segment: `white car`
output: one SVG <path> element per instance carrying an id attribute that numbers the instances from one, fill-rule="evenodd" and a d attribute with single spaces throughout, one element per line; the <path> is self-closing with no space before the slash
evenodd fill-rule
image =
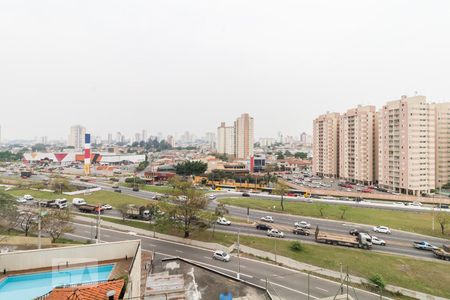
<path id="1" fill-rule="evenodd" d="M 26 203 L 27 201 L 25 198 L 21 197 L 22 198 L 17 198 L 16 201 L 18 203 Z"/>
<path id="2" fill-rule="evenodd" d="M 309 229 L 311 228 L 311 224 L 306 222 L 307 221 L 302 221 L 298 222 L 295 222 L 294 225 L 296 227 L 304 228 Z"/>
<path id="3" fill-rule="evenodd" d="M 34 199 L 33 196 L 32 196 L 28 194 L 26 195 L 25 195 L 22 197 L 26 200 L 33 200 Z"/>
<path id="4" fill-rule="evenodd" d="M 225 262 L 229 262 L 231 258 L 231 256 L 227 253 L 223 251 L 219 250 L 216 250 L 213 254 L 212 258 L 218 260 L 224 261 Z"/>
<path id="5" fill-rule="evenodd" d="M 261 221 L 273 223 L 274 221 L 272 217 L 273 216 L 263 216 L 262 218 L 261 216 Z"/>
<path id="6" fill-rule="evenodd" d="M 391 234 L 391 232 L 389 228 L 385 226 L 375 226 L 377 227 L 373 227 L 373 231 L 375 232 L 387 234 Z"/>
<path id="7" fill-rule="evenodd" d="M 111 210 L 114 208 L 110 205 L 108 204 L 104 204 L 100 207 L 104 210 Z"/>
<path id="8" fill-rule="evenodd" d="M 386 244 L 387 243 L 383 240 L 378 238 L 379 237 L 373 236 L 371 238 L 372 242 L 374 245 L 378 245 L 385 246 Z"/>
<path id="9" fill-rule="evenodd" d="M 271 237 L 284 238 L 284 233 L 280 231 L 277 229 L 269 229 L 267 232 L 267 236 Z"/>
<path id="10" fill-rule="evenodd" d="M 415 207 L 421 207 L 422 205 L 422 203 L 418 202 L 411 202 L 413 203 L 408 203 L 408 206 Z"/>
<path id="11" fill-rule="evenodd" d="M 208 196 L 209 200 L 215 200 L 217 197 L 213 194 L 212 194 Z"/>
<path id="12" fill-rule="evenodd" d="M 223 217 L 219 217 L 217 220 L 217 224 L 221 225 L 225 225 L 227 226 L 231 225 L 231 222 L 225 218 Z"/>

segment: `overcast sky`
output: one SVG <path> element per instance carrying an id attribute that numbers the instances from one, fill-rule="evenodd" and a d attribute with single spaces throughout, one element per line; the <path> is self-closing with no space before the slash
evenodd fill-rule
<path id="1" fill-rule="evenodd" d="M 450 1 L 377 0 L 333 1 L 197 0 L 142 0 L 36 1 L 0 0 L 0 121 L 3 139 L 45 137 L 66 139 L 71 125 L 82 124 L 93 133 L 103 135 L 120 131 L 129 135 L 146 128 L 150 133 L 179 134 L 187 130 L 200 135 L 208 131 L 215 131 L 221 121 L 231 122 L 244 111 L 255 117 L 255 136 L 260 137 L 275 136 L 278 131 L 297 135 L 303 131 L 311 132 L 313 117 L 327 111 L 343 111 L 358 104 L 374 104 L 379 107 L 386 101 L 398 99 L 403 94 L 414 95 L 415 91 L 437 102 L 450 101 Z"/>

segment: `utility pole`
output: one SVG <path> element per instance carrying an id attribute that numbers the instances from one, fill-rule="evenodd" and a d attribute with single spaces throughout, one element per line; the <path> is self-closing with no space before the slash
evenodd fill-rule
<path id="1" fill-rule="evenodd" d="M 240 278 L 241 276 L 241 259 L 240 255 L 241 249 L 240 251 L 241 247 L 241 244 L 239 242 L 239 237 L 241 233 L 241 229 L 239 227 L 238 236 L 238 272 L 236 277 L 238 278 L 236 279 L 242 279 Z"/>
<path id="2" fill-rule="evenodd" d="M 100 243 L 100 230 L 101 232 L 100 224 L 101 220 L 100 216 L 101 210 L 100 203 L 97 207 L 98 216 L 97 219 L 97 227 L 96 242 L 97 244 Z"/>
<path id="3" fill-rule="evenodd" d="M 308 286 L 308 290 L 307 299 L 310 300 L 310 273 L 312 272 L 308 271 L 307 282 Z"/>
<path id="4" fill-rule="evenodd" d="M 38 249 L 41 249 L 41 225 L 42 221 L 41 212 L 41 206 L 38 201 L 39 208 L 38 215 Z"/>

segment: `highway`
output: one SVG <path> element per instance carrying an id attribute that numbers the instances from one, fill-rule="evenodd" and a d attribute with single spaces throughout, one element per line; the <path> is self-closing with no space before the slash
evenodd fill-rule
<path id="1" fill-rule="evenodd" d="M 268 289 L 274 297 L 274 299 L 308 299 L 308 275 L 294 270 L 247 258 L 240 257 L 240 279 L 265 287 L 267 282 Z M 227 263 L 218 261 L 212 259 L 212 251 L 187 245 L 156 239 L 146 236 L 137 235 L 112 229 L 101 228 L 101 237 L 102 241 L 109 242 L 130 239 L 141 239 L 143 250 L 156 251 L 156 260 L 167 257 L 180 257 L 188 259 L 229 275 L 236 277 L 238 269 L 238 259 L 234 253 L 231 261 Z M 319 299 L 324 297 L 336 295 L 340 288 L 341 284 L 314 276 L 310 276 L 309 285 L 310 299 Z M 66 235 L 69 238 L 83 241 L 92 237 L 93 229 L 91 225 L 77 221 L 77 225 L 74 232 Z M 353 297 L 355 292 L 358 299 L 377 300 L 380 296 L 361 290 L 350 290 Z"/>
<path id="2" fill-rule="evenodd" d="M 373 245 L 373 250 L 394 254 L 399 254 L 422 258 L 434 259 L 433 253 L 427 251 L 423 251 L 413 248 L 412 242 L 425 240 L 432 244 L 437 245 L 448 244 L 450 240 L 432 237 L 425 237 L 421 235 L 391 229 L 392 234 L 388 235 L 380 233 L 374 233 L 370 225 L 353 224 L 342 221 L 328 220 L 290 215 L 286 214 L 271 213 L 250 209 L 249 219 L 252 224 L 259 222 L 261 217 L 267 215 L 271 215 L 276 222 L 270 225 L 284 232 L 287 238 L 296 239 L 306 241 L 313 243 L 314 239 L 313 234 L 316 226 L 319 226 L 320 230 L 343 234 L 347 235 L 350 228 L 356 228 L 364 230 L 386 241 L 386 246 Z M 246 234 L 266 236 L 265 231 L 258 230 L 250 225 L 238 225 L 226 226 L 216 225 L 215 229 L 226 231 L 230 231 L 236 233 L 239 231 Z M 305 221 L 311 224 L 311 236 L 307 237 L 292 234 L 293 224 L 299 221 Z M 133 192 L 130 188 L 121 187 L 122 193 L 150 200 L 155 193 L 145 191 Z M 247 209 L 233 206 L 227 206 L 230 215 L 244 219 L 247 219 Z M 217 193 L 217 197 L 229 197 L 234 193 Z M 110 185 L 104 184 L 97 184 L 106 190 L 113 190 Z M 208 209 L 214 210 L 215 206 L 218 202 L 210 201 Z M 106 215 L 120 216 L 118 212 L 110 211 Z"/>

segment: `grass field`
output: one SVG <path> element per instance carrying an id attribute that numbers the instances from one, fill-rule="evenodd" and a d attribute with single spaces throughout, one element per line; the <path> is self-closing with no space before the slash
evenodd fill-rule
<path id="1" fill-rule="evenodd" d="M 352 222 L 373 225 L 382 225 L 401 230 L 428 235 L 437 237 L 450 238 L 450 230 L 443 236 L 439 229 L 439 225 L 435 220 L 435 229 L 433 232 L 431 227 L 432 221 L 432 213 L 421 213 L 367 208 L 349 207 L 345 214 L 344 220 Z M 296 215 L 308 216 L 327 219 L 340 220 L 342 211 L 339 209 L 339 205 L 326 205 L 323 211 L 324 215 L 323 218 L 320 214 L 319 208 L 320 204 L 299 202 L 285 201 L 284 205 L 285 209 L 284 212 Z M 276 200 L 271 200 L 252 198 L 225 198 L 217 200 L 225 204 L 268 211 L 281 212 L 280 201 Z"/>
<path id="2" fill-rule="evenodd" d="M 350 274 L 366 278 L 376 273 L 382 275 L 387 284 L 395 285 L 443 297 L 450 297 L 450 275 L 448 263 L 418 260 L 412 258 L 378 253 L 365 250 L 357 250 L 348 248 L 332 246 L 303 244 L 303 252 L 293 252 L 290 248 L 291 241 L 277 239 L 277 254 L 323 268 L 339 271 L 341 262 L 345 271 L 347 267 Z M 214 242 L 229 246 L 237 241 L 237 236 L 231 233 L 215 232 L 213 237 L 212 231 L 194 232 L 190 238 L 207 242 Z M 241 235 L 240 242 L 248 246 L 273 253 L 275 248 L 275 239 L 256 237 Z M 104 217 L 103 219 L 114 223 L 123 224 L 147 230 L 153 230 L 150 224 L 137 221 L 122 221 L 118 219 Z M 159 229 L 158 232 L 174 235 L 182 237 L 181 233 L 172 228 L 164 230 Z"/>
<path id="3" fill-rule="evenodd" d="M 173 192 L 173 188 L 169 186 L 163 186 L 145 185 L 139 185 L 139 189 L 151 192 L 159 193 L 164 194 L 172 194 Z M 134 185 L 131 183 L 122 183 L 120 184 L 121 186 L 130 187 L 130 188 Z"/>

